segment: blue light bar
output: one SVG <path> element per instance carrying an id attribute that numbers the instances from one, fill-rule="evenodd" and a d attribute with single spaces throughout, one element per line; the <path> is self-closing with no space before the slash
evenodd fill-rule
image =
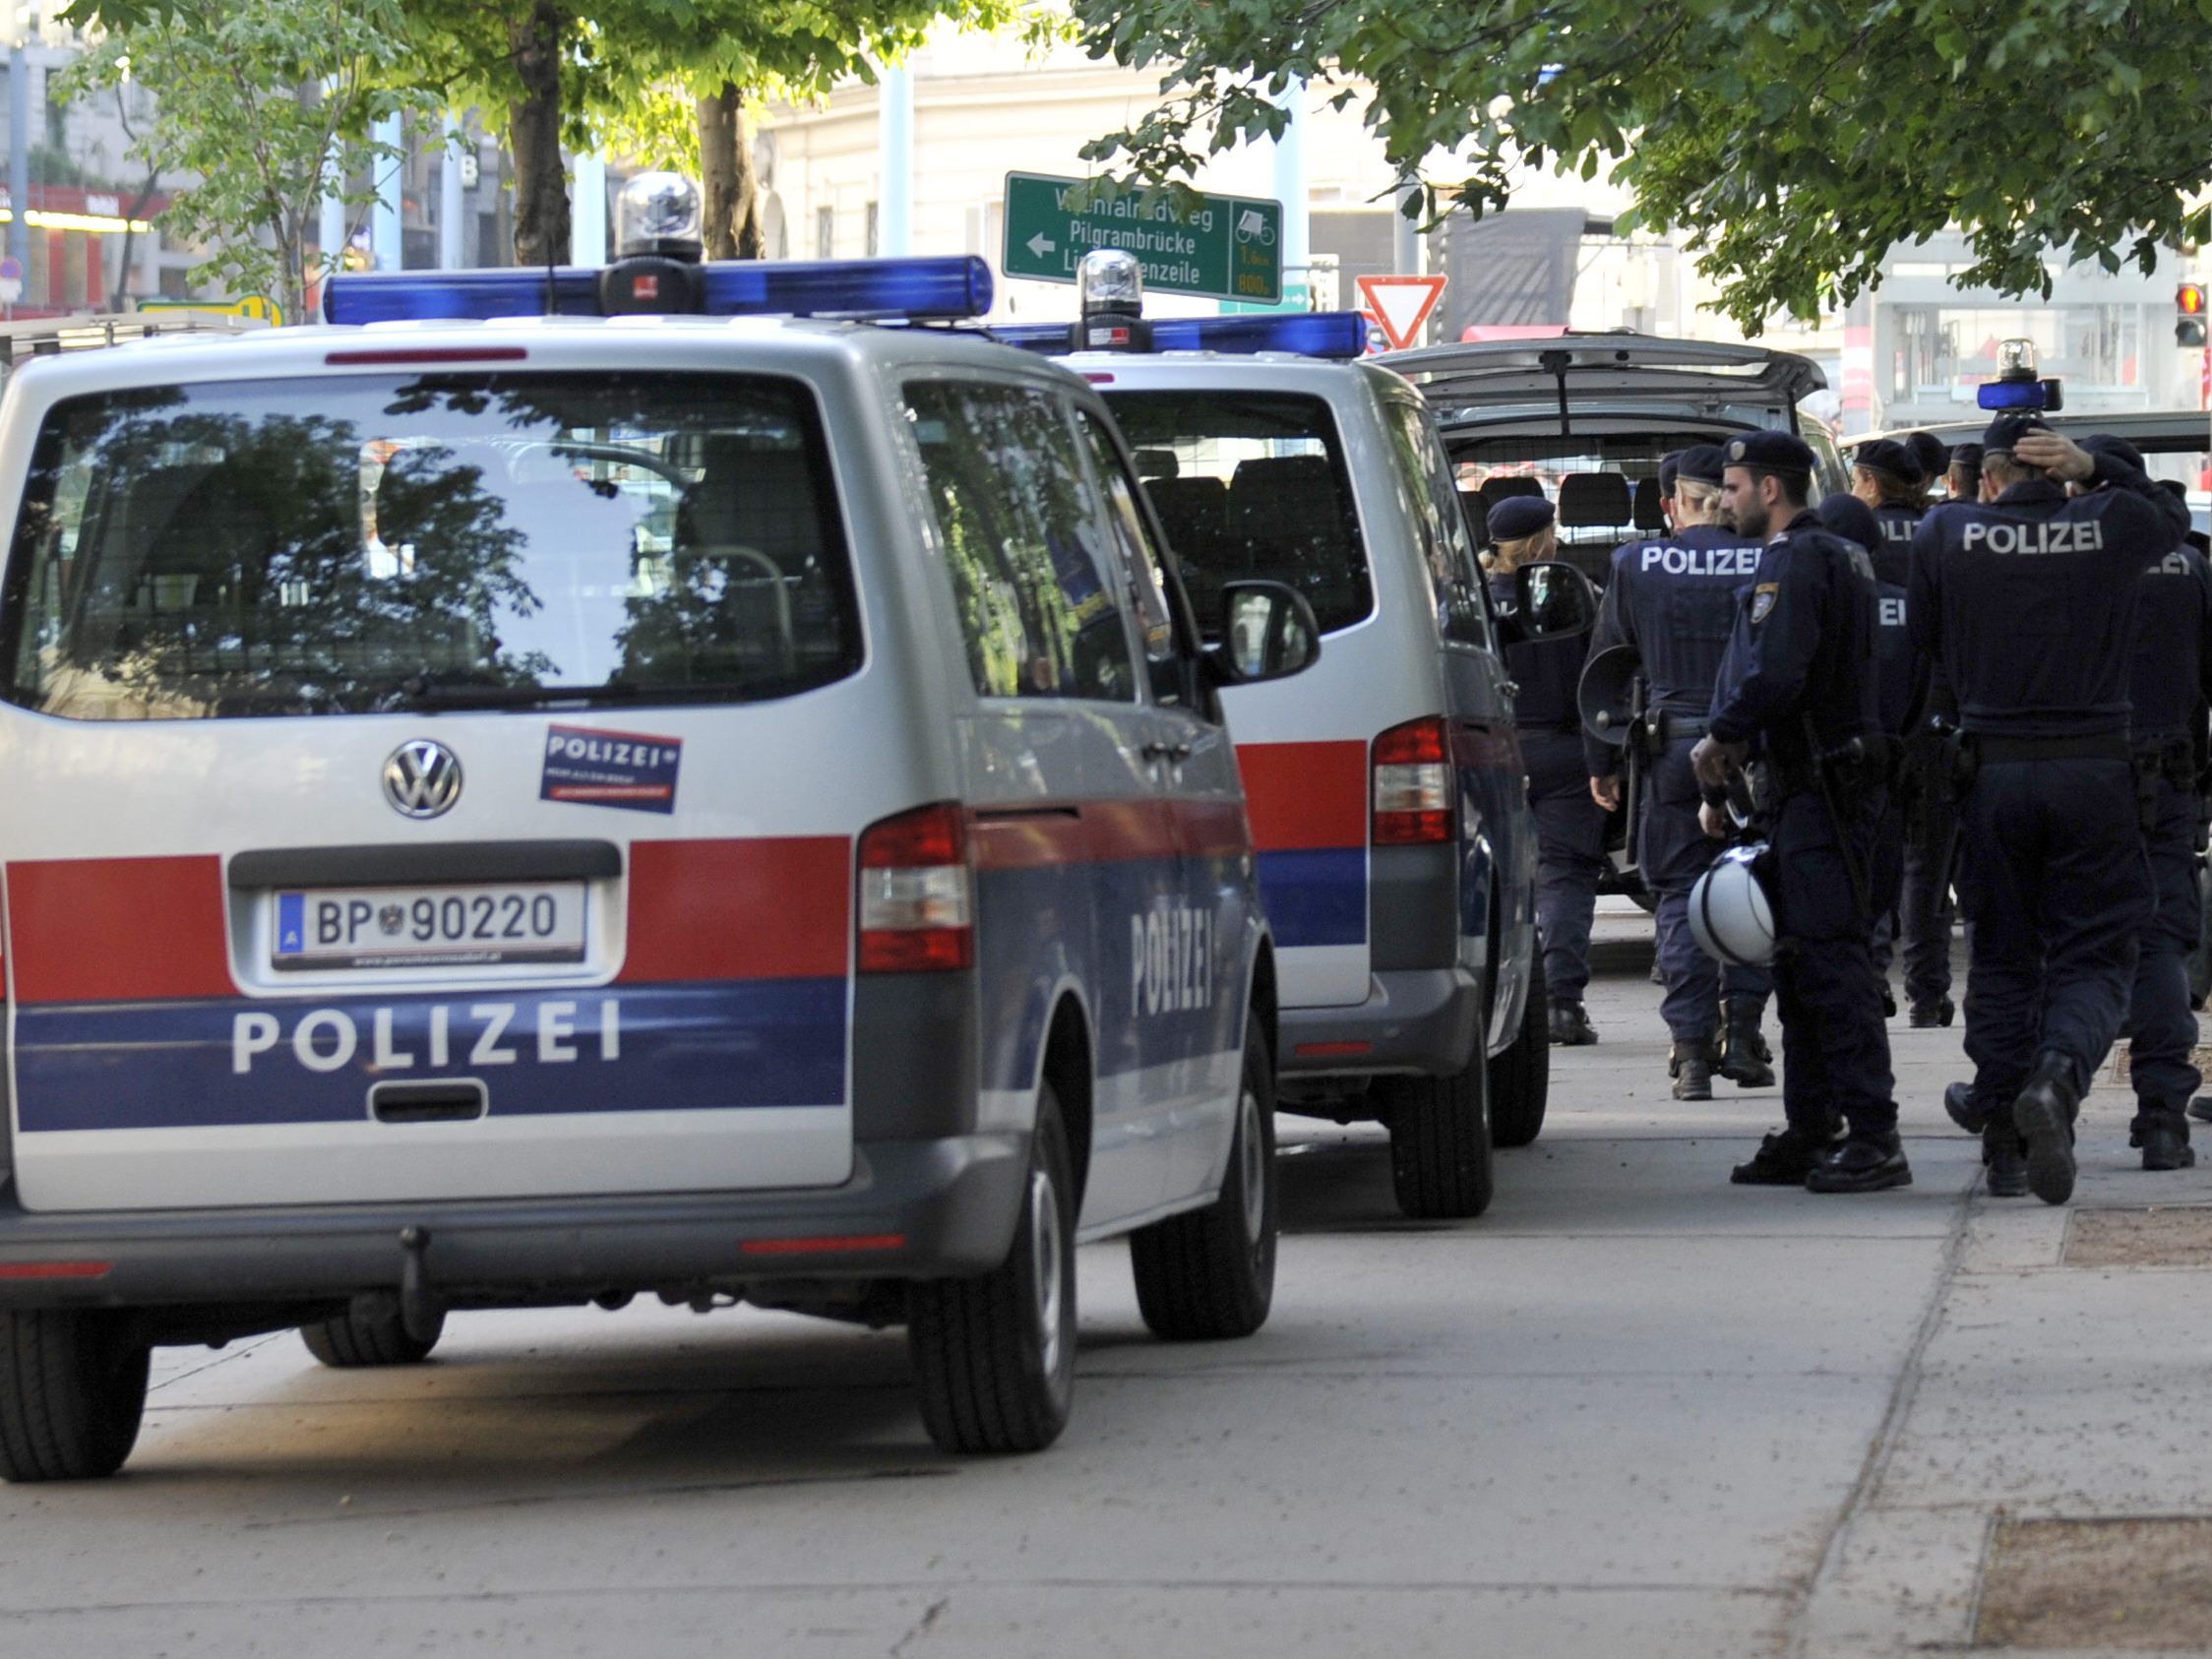
<path id="1" fill-rule="evenodd" d="M 986 263 L 973 256 L 807 262 L 719 262 L 703 265 L 706 315 L 767 315 L 917 321 L 958 321 L 987 314 L 993 299 L 992 277 Z M 332 276 L 323 286 L 325 320 L 336 324 L 453 319 L 483 320 L 543 315 L 599 316 L 599 268 L 568 267 Z"/>
<path id="2" fill-rule="evenodd" d="M 1286 352 L 1321 358 L 1352 359 L 1365 353 L 1371 324 L 1363 314 L 1348 311 L 1237 315 L 1209 318 L 1160 318 L 1149 320 L 1152 351 L 1195 350 L 1236 354 Z M 998 340 L 1034 351 L 1061 354 L 1070 351 L 1070 324 L 998 326 L 989 331 Z"/>

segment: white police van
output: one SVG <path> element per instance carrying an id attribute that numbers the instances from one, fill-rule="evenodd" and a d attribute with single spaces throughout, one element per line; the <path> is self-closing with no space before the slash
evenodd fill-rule
<path id="1" fill-rule="evenodd" d="M 1294 670 L 1318 649 L 1304 601 L 1264 582 L 1220 594 L 1248 652 L 1205 651 L 1105 406 L 1076 377 L 963 331 L 792 320 L 794 312 L 957 319 L 989 306 L 989 272 L 973 259 L 809 266 L 697 266 L 679 239 L 633 238 L 607 273 L 516 271 L 334 279 L 327 326 L 215 343 L 151 343 L 26 366 L 0 414 L 0 493 L 14 527 L 0 610 L 8 1134 L 0 1145 L 0 1472 L 15 1481 L 104 1475 L 129 1454 L 153 1347 L 295 1326 L 327 1364 L 371 1366 L 424 1357 L 448 1310 L 525 1305 L 746 1302 L 908 1326 L 925 1424 L 948 1449 L 1019 1451 L 1051 1442 L 1071 1404 L 1076 1243 L 1129 1233 L 1144 1318 L 1169 1337 L 1239 1336 L 1265 1319 L 1276 1251 L 1271 1118 L 1276 977 L 1218 685 Z M 688 187 L 660 175 L 644 198 L 680 225 Z M 676 301 L 729 316 L 608 315 Z"/>
<path id="2" fill-rule="evenodd" d="M 1075 330 L 1008 330 L 1033 348 L 1084 346 L 1063 360 L 1092 383 L 1115 412 L 1201 614 L 1210 595 L 1257 577 L 1285 582 L 1308 599 L 1327 646 L 1322 662 L 1293 683 L 1238 688 L 1225 696 L 1250 808 L 1263 896 L 1276 939 L 1282 1017 L 1280 1108 L 1333 1119 L 1380 1118 L 1390 1132 L 1396 1199 L 1411 1216 L 1478 1215 L 1493 1197 L 1492 1146 L 1529 1143 L 1544 1122 L 1549 1073 L 1547 1014 L 1535 950 L 1535 837 L 1502 645 L 1587 631 L 1596 606 L 1588 582 L 1562 563 L 1525 567 L 1514 615 L 1494 616 L 1436 426 L 1420 395 L 1399 376 L 1347 358 L 1365 347 L 1366 320 L 1349 313 L 1146 322 L 1129 256 L 1097 252 L 1085 264 L 1084 319 Z"/>

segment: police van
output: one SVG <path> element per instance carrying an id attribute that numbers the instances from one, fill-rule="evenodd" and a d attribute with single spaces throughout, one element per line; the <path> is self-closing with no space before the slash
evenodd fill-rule
<path id="1" fill-rule="evenodd" d="M 1276 1255 L 1271 1115 L 1278 976 L 1219 689 L 1296 672 L 1319 648 L 1307 601 L 1265 580 L 1213 589 L 1206 649 L 1106 406 L 1076 376 L 936 321 L 981 315 L 991 279 L 972 258 L 792 267 L 695 264 L 696 196 L 650 174 L 635 191 L 659 223 L 608 270 L 334 278 L 324 326 L 213 343 L 147 343 L 25 366 L 0 415 L 0 490 L 15 527 L 0 609 L 8 1135 L 0 1143 L 0 1473 L 18 1481 L 101 1475 L 121 1464 L 139 1429 L 151 1348 L 296 1326 L 325 1364 L 382 1365 L 425 1357 L 449 1310 L 661 1300 L 906 1322 L 925 1425 L 949 1450 L 1039 1448 L 1068 1418 L 1075 1343 L 1075 1246 L 1128 1234 L 1143 1317 L 1167 1337 L 1236 1337 L 1265 1320 Z"/>
<path id="2" fill-rule="evenodd" d="M 1310 602 L 1326 647 L 1321 664 L 1294 682 L 1237 687 L 1224 697 L 1247 790 L 1262 892 L 1278 945 L 1282 1109 L 1343 1121 L 1379 1118 L 1389 1130 L 1396 1200 L 1410 1216 L 1475 1216 L 1493 1197 L 1492 1147 L 1533 1141 L 1546 1112 L 1550 1054 L 1543 981 L 1535 966 L 1535 836 L 1502 645 L 1587 631 L 1596 607 L 1588 582 L 1565 564 L 1536 564 L 1519 573 L 1516 613 L 1494 615 L 1436 426 L 1420 395 L 1397 374 L 1357 362 L 1368 325 L 1353 313 L 1145 322 L 1138 279 L 1127 255 L 1095 253 L 1085 262 L 1083 319 L 1075 331 L 1023 330 L 1024 343 L 1082 347 L 1063 359 L 1101 392 L 1123 430 L 1201 615 L 1214 594 L 1257 577 L 1287 583 Z"/>

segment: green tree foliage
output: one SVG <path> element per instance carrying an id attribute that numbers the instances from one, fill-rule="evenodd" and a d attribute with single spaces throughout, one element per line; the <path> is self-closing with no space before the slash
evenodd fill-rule
<path id="1" fill-rule="evenodd" d="M 156 113 L 137 145 L 149 174 L 197 175 L 198 182 L 178 188 L 162 219 L 171 232 L 210 251 L 209 267 L 235 290 L 270 294 L 295 319 L 303 315 L 322 198 L 336 183 L 329 160 L 335 142 L 351 141 L 377 161 L 392 160 L 367 145 L 369 125 L 409 101 L 397 0 L 172 0 L 157 6 L 109 6 L 89 0 L 64 16 L 74 23 L 103 27 L 105 36 L 65 75 L 63 94 L 138 82 L 154 94 Z M 330 249 L 316 258 L 334 262 L 340 250 Z"/>
<path id="2" fill-rule="evenodd" d="M 1753 332 L 1777 310 L 1809 315 L 1872 284 L 1886 249 L 1958 226 L 1975 256 L 1957 283 L 2049 294 L 2048 250 L 2151 271 L 2161 245 L 2208 236 L 2207 210 L 2185 205 L 2212 183 L 2212 103 L 2205 73 L 2212 0 L 1073 0 L 1092 54 L 1164 69 L 1161 106 L 1087 153 L 1157 181 L 1182 177 L 1207 154 L 1281 128 L 1285 115 L 1267 99 L 1296 74 L 1347 100 L 1371 96 L 1367 117 L 1402 181 L 1429 178 L 1428 211 L 1457 203 L 1478 214 L 1503 209 L 1523 166 L 1592 174 L 1608 162 L 1636 203 L 1628 228 L 1684 230 L 1735 320 Z"/>

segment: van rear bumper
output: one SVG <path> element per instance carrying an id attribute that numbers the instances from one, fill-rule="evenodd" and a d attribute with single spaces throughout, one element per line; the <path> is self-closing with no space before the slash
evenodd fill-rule
<path id="1" fill-rule="evenodd" d="M 1286 1007 L 1280 1011 L 1279 1074 L 1283 1076 L 1362 1076 L 1382 1074 L 1457 1075 L 1474 1055 L 1482 1023 L 1480 982 L 1462 967 L 1386 970 L 1371 975 L 1369 998 L 1361 1004 L 1338 1007 Z"/>
<path id="2" fill-rule="evenodd" d="M 935 1138 L 856 1142 L 853 1175 L 841 1187 L 751 1193 L 681 1194 L 216 1210 L 29 1213 L 0 1193 L 0 1308 L 133 1307 L 181 1304 L 312 1302 L 395 1289 L 401 1283 L 403 1230 L 420 1229 L 425 1289 L 455 1304 L 581 1300 L 597 1294 L 787 1282 L 968 1276 L 999 1264 L 1010 1247 L 1023 1193 L 1029 1151 L 1027 1134 L 978 1134 Z"/>

